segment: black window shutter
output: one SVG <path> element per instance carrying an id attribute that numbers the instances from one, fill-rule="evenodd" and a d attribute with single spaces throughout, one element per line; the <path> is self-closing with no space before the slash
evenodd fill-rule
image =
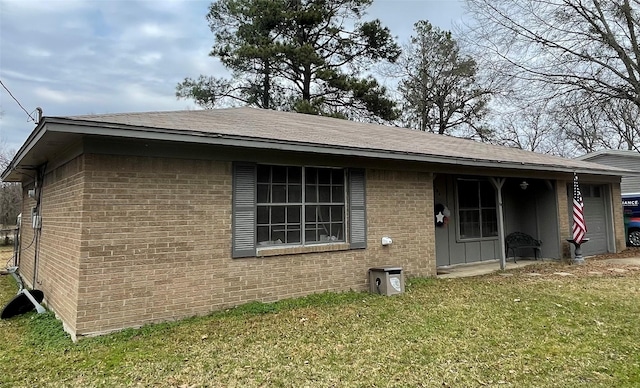
<path id="1" fill-rule="evenodd" d="M 232 258 L 248 257 L 256 256 L 256 165 L 249 163 L 233 163 L 233 197 L 232 201 L 233 205 L 232 246 Z"/>
<path id="2" fill-rule="evenodd" d="M 349 215 L 350 249 L 360 249 L 368 247 L 367 246 L 366 204 L 365 175 L 365 169 L 349 169 Z"/>

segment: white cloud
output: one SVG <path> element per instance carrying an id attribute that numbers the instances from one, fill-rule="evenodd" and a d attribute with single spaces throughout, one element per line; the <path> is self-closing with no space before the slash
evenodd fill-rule
<path id="1" fill-rule="evenodd" d="M 29 13 L 32 17 L 36 17 L 39 14 L 62 13 L 73 12 L 90 6 L 91 1 L 81 0 L 11 0 L 1 0 L 0 4 L 3 10 L 10 10 L 18 13 L 23 12 Z"/>
<path id="2" fill-rule="evenodd" d="M 143 36 L 151 38 L 169 37 L 173 36 L 170 34 L 168 29 L 164 28 L 157 24 L 153 23 L 145 23 L 138 27 L 139 31 Z"/>
<path id="3" fill-rule="evenodd" d="M 225 77 L 230 73 L 214 58 L 208 56 L 214 39 L 205 19 L 211 0 L 0 0 L 0 55 L 2 59 L 0 77 L 29 112 L 41 105 L 46 116 L 64 116 L 80 114 L 120 112 L 195 109 L 194 103 L 186 100 L 176 100 L 175 85 L 186 77 L 197 78 L 200 74 Z M 379 18 L 394 34 L 406 39 L 411 32 L 413 23 L 420 19 L 426 19 L 442 28 L 450 29 L 453 22 L 462 15 L 461 0 L 375 0 L 369 11 L 369 18 Z M 19 148 L 33 128 L 25 113 L 4 91 L 0 89 L 0 135 L 11 148 Z"/>
<path id="4" fill-rule="evenodd" d="M 39 57 L 44 58 L 49 57 L 53 54 L 50 51 L 42 49 L 35 47 L 31 47 L 26 49 L 26 54 L 33 57 Z"/>
<path id="5" fill-rule="evenodd" d="M 159 61 L 163 58 L 162 54 L 158 52 L 148 52 L 137 56 L 134 60 L 135 60 L 135 62 L 141 65 L 151 65 L 158 62 Z"/>
<path id="6" fill-rule="evenodd" d="M 34 90 L 36 96 L 40 98 L 45 100 L 45 102 L 64 103 L 68 103 L 71 99 L 68 94 L 64 93 L 58 91 L 43 87 L 39 87 Z"/>

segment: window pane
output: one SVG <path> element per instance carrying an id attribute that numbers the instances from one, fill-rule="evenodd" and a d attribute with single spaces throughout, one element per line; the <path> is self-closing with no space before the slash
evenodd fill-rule
<path id="1" fill-rule="evenodd" d="M 340 169 L 333 169 L 332 172 L 332 183 L 335 185 L 343 185 L 344 183 L 344 171 Z"/>
<path id="2" fill-rule="evenodd" d="M 258 165 L 257 168 L 257 182 L 260 183 L 269 183 L 270 181 L 270 174 L 271 168 L 270 166 Z"/>
<path id="3" fill-rule="evenodd" d="M 601 193 L 600 186 L 592 186 L 593 190 L 593 197 L 601 197 Z"/>
<path id="4" fill-rule="evenodd" d="M 271 203 L 285 203 L 286 201 L 286 186 L 284 185 L 273 185 L 272 188 L 273 192 L 272 195 L 272 199 Z"/>
<path id="5" fill-rule="evenodd" d="M 272 166 L 272 182 L 275 183 L 286 183 L 287 173 L 287 167 L 279 166 Z"/>
<path id="6" fill-rule="evenodd" d="M 290 206 L 288 207 L 287 208 L 287 223 L 290 224 L 299 224 L 300 222 L 300 217 L 301 207 L 299 206 Z"/>
<path id="7" fill-rule="evenodd" d="M 271 236 L 273 244 L 281 244 L 285 243 L 285 233 L 283 229 L 279 229 L 277 230 L 272 230 L 272 236 Z"/>
<path id="8" fill-rule="evenodd" d="M 344 237 L 342 231 L 342 223 L 332 223 L 331 226 L 331 231 L 330 235 L 336 238 L 334 241 L 344 241 Z"/>
<path id="9" fill-rule="evenodd" d="M 302 168 L 300 167 L 289 167 L 288 172 L 288 183 L 301 183 L 302 181 Z"/>
<path id="10" fill-rule="evenodd" d="M 482 209 L 482 237 L 492 237 L 498 235 L 496 208 L 490 209 Z"/>
<path id="11" fill-rule="evenodd" d="M 305 222 L 310 223 L 316 222 L 316 207 L 314 206 L 306 206 L 305 209 Z"/>
<path id="12" fill-rule="evenodd" d="M 274 224 L 281 224 L 285 222 L 285 207 L 283 206 L 272 206 L 271 209 L 271 223 Z"/>
<path id="13" fill-rule="evenodd" d="M 331 201 L 331 190 L 330 186 L 319 186 L 318 189 L 319 194 L 319 198 L 318 202 L 323 203 L 330 203 Z"/>
<path id="14" fill-rule="evenodd" d="M 334 222 L 339 222 L 344 220 L 344 206 L 331 206 L 331 221 Z"/>
<path id="15" fill-rule="evenodd" d="M 257 203 L 268 203 L 270 202 L 269 193 L 269 185 L 267 184 L 260 184 L 260 182 L 257 186 Z"/>
<path id="16" fill-rule="evenodd" d="M 480 227 L 479 212 L 476 210 L 460 210 L 460 238 L 477 238 L 481 237 L 480 232 Z"/>
<path id="17" fill-rule="evenodd" d="M 461 209 L 479 208 L 478 181 L 472 181 L 458 180 L 458 195 L 459 205 Z"/>
<path id="18" fill-rule="evenodd" d="M 313 203 L 317 202 L 317 186 L 313 185 L 308 185 L 306 186 L 305 197 L 306 195 L 305 201 L 308 202 Z"/>
<path id="19" fill-rule="evenodd" d="M 292 231 L 288 231 L 287 234 L 287 243 L 299 243 L 301 242 L 300 235 L 301 235 L 300 230 L 294 230 Z"/>
<path id="20" fill-rule="evenodd" d="M 302 203 L 301 185 L 290 185 L 289 188 L 289 195 L 288 202 L 291 203 Z"/>
<path id="21" fill-rule="evenodd" d="M 258 243 L 270 241 L 269 232 L 269 227 L 267 226 L 258 226 L 257 231 L 257 241 Z"/>
<path id="22" fill-rule="evenodd" d="M 330 206 L 318 206 L 318 220 L 321 222 L 325 222 L 330 221 Z"/>
<path id="23" fill-rule="evenodd" d="M 318 232 L 320 236 L 320 241 L 323 242 L 330 241 L 331 231 L 331 224 L 327 223 L 321 223 L 323 224 L 319 224 L 319 230 Z"/>
<path id="24" fill-rule="evenodd" d="M 332 202 L 336 203 L 340 203 L 344 202 L 344 187 L 342 186 L 334 186 L 332 189 Z"/>
<path id="25" fill-rule="evenodd" d="M 494 189 L 490 182 L 482 181 L 480 184 L 480 195 L 481 199 L 482 207 L 496 207 L 496 200 L 495 198 L 496 194 Z"/>
<path id="26" fill-rule="evenodd" d="M 329 169 L 317 169 L 318 177 L 318 183 L 321 184 L 330 184 L 331 182 L 331 170 Z"/>
<path id="27" fill-rule="evenodd" d="M 307 243 L 310 242 L 317 242 L 318 240 L 317 235 L 317 231 L 315 225 L 316 224 L 307 224 L 305 230 L 305 240 Z"/>
<path id="28" fill-rule="evenodd" d="M 261 225 L 268 224 L 269 224 L 269 207 L 265 206 L 258 206 L 257 209 L 257 224 L 263 224 Z"/>
<path id="29" fill-rule="evenodd" d="M 305 168 L 305 180 L 307 184 L 317 184 L 317 168 L 310 167 L 306 167 L 308 168 Z"/>

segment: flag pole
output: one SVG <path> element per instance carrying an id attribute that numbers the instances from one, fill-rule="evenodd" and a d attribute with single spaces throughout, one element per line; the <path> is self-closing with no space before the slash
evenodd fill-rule
<path id="1" fill-rule="evenodd" d="M 574 171 L 572 202 L 572 212 L 573 218 L 572 235 L 572 239 L 567 239 L 567 241 L 573 244 L 575 248 L 573 263 L 576 264 L 584 264 L 585 261 L 582 255 L 581 245 L 590 239 L 585 237 L 587 230 L 584 214 L 584 203 L 579 184 L 577 173 Z"/>

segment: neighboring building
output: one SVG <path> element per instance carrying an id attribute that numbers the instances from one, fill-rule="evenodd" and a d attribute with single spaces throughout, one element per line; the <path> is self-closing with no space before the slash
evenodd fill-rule
<path id="1" fill-rule="evenodd" d="M 582 156 L 577 159 L 625 169 L 635 171 L 635 174 L 623 176 L 621 182 L 621 189 L 624 214 L 625 235 L 627 236 L 627 244 L 630 246 L 640 246 L 640 207 L 637 202 L 640 201 L 640 153 L 632 150 L 602 150 L 596 152 L 587 154 Z"/>
<path id="2" fill-rule="evenodd" d="M 2 175 L 3 180 L 22 182 L 24 193 L 20 270 L 27 284 L 44 291 L 46 304 L 55 311 L 74 338 L 206 313 L 251 301 L 271 301 L 319 292 L 367 289 L 367 269 L 384 265 L 402 266 L 405 276 L 436 276 L 436 267 L 499 259 L 505 254 L 500 232 L 521 231 L 543 241 L 542 256 L 555 259 L 569 255 L 571 189 L 574 172 L 586 189 L 585 198 L 599 198 L 596 206 L 585 206 L 588 220 L 592 212 L 601 212 L 601 231 L 584 248 L 596 252 L 616 252 L 624 247 L 622 209 L 613 198 L 620 198 L 620 169 L 422 132 L 309 115 L 245 108 L 213 110 L 95 115 L 43 118 Z M 381 245 L 382 237 L 391 237 L 392 245 Z"/>
<path id="3" fill-rule="evenodd" d="M 597 163 L 609 166 L 616 167 L 637 172 L 634 174 L 628 174 L 622 177 L 621 186 L 621 191 L 623 195 L 632 194 L 636 194 L 640 195 L 640 152 L 629 150 L 603 150 L 591 153 L 575 158 L 579 160 Z"/>

